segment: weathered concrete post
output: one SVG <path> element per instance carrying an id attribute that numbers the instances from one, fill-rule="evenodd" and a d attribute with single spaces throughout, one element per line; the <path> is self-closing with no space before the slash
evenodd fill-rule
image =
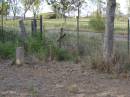
<path id="1" fill-rule="evenodd" d="M 24 41 L 27 35 L 25 27 L 23 20 L 20 20 L 19 22 L 20 32 L 20 36 L 23 40 Z"/>
<path id="2" fill-rule="evenodd" d="M 16 50 L 16 65 L 20 65 L 24 64 L 24 48 L 22 47 L 17 47 Z"/>
<path id="3" fill-rule="evenodd" d="M 20 36 L 19 34 L 20 39 L 20 43 L 21 41 L 20 45 L 25 48 L 26 48 L 26 42 L 25 44 L 27 37 L 27 35 L 25 27 L 23 20 L 20 20 L 19 22 L 20 32 Z"/>
<path id="4" fill-rule="evenodd" d="M 25 43 L 27 36 L 27 35 L 24 24 L 23 20 L 21 20 L 19 21 L 20 35 L 19 33 L 20 40 L 21 44 L 20 42 L 21 47 L 17 47 L 16 50 L 16 65 L 19 65 L 24 64 L 24 50 L 26 47 L 26 43 Z"/>

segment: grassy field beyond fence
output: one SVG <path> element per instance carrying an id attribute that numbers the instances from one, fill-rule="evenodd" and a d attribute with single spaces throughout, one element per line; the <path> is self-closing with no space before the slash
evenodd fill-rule
<path id="1" fill-rule="evenodd" d="M 76 18 L 68 18 L 65 24 L 64 25 L 64 20 L 62 19 L 43 19 L 43 24 L 44 22 L 43 26 L 44 24 L 44 29 L 59 29 L 63 26 L 65 29 L 72 30 L 76 30 L 76 23 L 77 25 L 76 20 Z M 120 34 L 127 34 L 128 25 L 127 18 L 121 18 L 123 19 L 116 18 L 115 21 L 115 33 Z M 80 18 L 80 31 L 83 32 L 81 31 L 88 32 L 105 32 L 103 31 L 98 31 L 93 29 L 89 27 L 89 24 L 90 18 Z M 13 29 L 18 30 L 19 28 L 19 20 L 4 20 L 4 27 L 12 28 Z M 27 31 L 30 32 L 31 30 L 31 21 L 29 20 L 25 20 L 24 22 L 26 26 Z M 39 30 L 39 21 L 37 21 L 38 28 Z"/>

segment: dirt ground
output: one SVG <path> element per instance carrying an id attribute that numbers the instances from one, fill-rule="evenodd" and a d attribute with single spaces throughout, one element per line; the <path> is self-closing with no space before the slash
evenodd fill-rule
<path id="1" fill-rule="evenodd" d="M 89 66 L 84 67 L 84 66 L 80 64 L 76 64 L 69 62 L 62 62 L 58 63 L 56 62 L 50 63 L 46 63 L 29 65 L 27 64 L 23 66 L 17 67 L 19 66 L 11 66 L 9 65 L 9 61 L 5 62 L 7 61 L 2 62 L 1 60 L 0 67 L 0 97 L 130 97 L 130 81 L 129 79 L 117 78 L 110 74 L 103 74 L 96 71 L 90 69 Z"/>

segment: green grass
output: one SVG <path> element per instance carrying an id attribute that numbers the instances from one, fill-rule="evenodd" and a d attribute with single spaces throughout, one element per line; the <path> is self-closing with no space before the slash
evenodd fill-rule
<path id="1" fill-rule="evenodd" d="M 50 46 L 52 47 L 51 50 L 53 59 L 55 59 L 59 61 L 65 61 L 76 60 L 77 56 L 77 37 L 75 31 L 71 31 L 70 33 L 68 32 L 62 42 L 62 47 L 64 48 L 60 48 L 59 49 L 57 40 L 59 37 L 59 33 L 55 33 L 51 32 L 46 33 L 46 39 L 45 37 L 46 43 L 46 45 L 43 45 L 43 41 L 40 38 L 39 33 L 33 37 L 28 37 L 27 44 L 27 50 L 28 54 L 37 56 L 37 58 L 39 58 L 43 60 L 45 57 L 45 59 L 49 57 L 50 53 Z M 80 34 L 80 40 L 79 38 L 80 43 L 79 47 L 80 49 L 80 53 L 81 57 L 83 56 L 82 60 L 83 59 L 87 57 L 90 59 L 97 59 L 94 57 L 98 57 L 102 56 L 103 51 L 102 49 L 103 39 L 102 34 L 92 35 L 92 36 L 85 33 L 81 33 L 83 34 Z M 126 63 L 127 65 L 128 59 L 128 54 L 127 41 L 114 41 L 114 53 L 120 58 L 119 61 L 122 64 Z M 0 42 L 0 57 L 5 58 L 13 58 L 15 55 L 15 50 L 18 45 L 17 41 L 15 44 L 13 41 L 11 42 L 12 38 L 10 38 L 11 40 L 7 40 L 7 42 L 3 43 L 4 42 Z M 13 32 L 9 30 L 10 31 L 8 32 L 13 34 Z M 14 37 L 13 35 L 10 37 Z M 8 35 L 7 33 L 6 36 Z M 6 31 L 5 32 L 6 34 Z"/>
<path id="2" fill-rule="evenodd" d="M 35 35 L 35 37 L 29 37 L 29 39 L 27 43 L 29 54 L 31 54 L 35 55 L 39 58 L 43 60 L 43 58 L 49 57 L 50 51 L 50 46 L 49 48 L 50 44 L 52 48 L 51 47 L 52 57 L 55 59 L 59 61 L 65 60 L 75 60 L 77 56 L 77 37 L 75 32 L 76 28 L 76 19 L 72 18 L 71 19 L 67 19 L 67 21 L 65 25 L 64 24 L 64 28 L 72 30 L 73 31 L 68 32 L 63 40 L 63 45 L 62 43 L 63 48 L 60 49 L 57 47 L 58 45 L 57 39 L 59 38 L 59 33 L 52 33 L 54 32 L 58 32 L 54 30 L 51 30 L 51 33 L 45 33 L 46 37 L 46 44 L 45 48 L 43 45 L 43 41 L 40 40 L 39 36 Z M 80 52 L 81 58 L 86 60 L 86 65 L 87 63 L 88 65 L 90 60 L 90 64 L 98 64 L 98 63 L 102 62 L 103 47 L 102 46 L 103 42 L 103 38 L 101 34 L 93 35 L 87 35 L 90 33 L 84 33 L 80 34 L 80 40 L 79 38 L 80 44 Z M 126 68 L 130 67 L 129 62 L 129 58 L 127 45 L 127 41 L 121 41 L 117 40 L 119 41 L 114 41 L 114 53 L 116 58 L 118 58 L 114 61 L 118 61 L 119 64 L 123 64 L 124 66 L 126 63 Z M 4 43 L 0 42 L 0 57 L 7 58 L 13 57 L 15 55 L 15 51 L 16 45 L 12 42 L 6 42 Z M 45 19 L 43 20 L 45 28 L 46 29 L 59 29 L 63 26 L 61 25 L 65 22 L 61 19 Z M 127 34 L 127 19 L 116 19 L 115 22 L 115 33 L 118 34 Z M 9 21 L 4 21 L 4 25 L 7 26 L 6 30 L 12 33 L 15 32 L 16 34 L 19 30 L 19 27 L 18 20 L 12 21 L 14 20 L 7 20 Z M 88 27 L 88 23 L 89 19 L 87 18 L 83 18 L 81 19 L 80 20 L 80 30 L 88 31 L 91 32 L 95 32 L 94 30 Z M 30 22 L 30 20 L 27 20 L 28 21 L 25 21 L 26 29 L 29 33 L 31 31 Z M 6 37 L 8 34 L 9 33 L 6 33 Z M 39 24 L 38 27 L 39 29 Z M 34 92 L 33 90 L 32 93 Z"/>
<path id="3" fill-rule="evenodd" d="M 127 18 L 116 18 L 115 21 L 115 33 L 120 34 L 127 34 L 128 24 L 127 26 L 128 22 L 127 24 Z M 64 20 L 62 19 L 43 19 L 43 23 L 45 24 L 43 24 L 45 29 L 60 29 L 64 23 Z M 88 24 L 90 19 L 91 18 L 80 18 L 80 29 L 81 31 L 96 32 L 101 32 L 99 31 L 95 31 L 94 29 L 90 28 Z M 18 31 L 20 30 L 18 30 L 19 28 L 19 20 L 4 20 L 4 26 L 9 28 L 14 29 Z M 71 30 L 76 30 L 77 26 L 76 19 L 74 18 L 68 18 L 66 24 L 65 23 L 64 28 Z M 24 21 L 26 28 L 27 32 L 31 32 L 31 22 L 30 20 L 26 20 Z M 38 24 L 38 30 L 39 28 L 39 21 L 37 22 Z"/>
<path id="4" fill-rule="evenodd" d="M 4 58 L 2 59 L 9 58 L 14 58 L 15 56 L 15 54 L 16 44 L 15 44 L 11 42 L 4 42 L 6 43 L 0 42 L 0 58 Z"/>

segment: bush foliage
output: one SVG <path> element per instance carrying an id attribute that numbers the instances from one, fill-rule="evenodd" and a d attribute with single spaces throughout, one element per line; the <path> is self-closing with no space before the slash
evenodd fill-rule
<path id="1" fill-rule="evenodd" d="M 105 19 L 100 15 L 95 15 L 97 16 L 93 16 L 93 18 L 91 18 L 88 24 L 89 24 L 89 27 L 95 31 L 102 32 L 105 30 Z"/>
<path id="2" fill-rule="evenodd" d="M 15 49 L 16 45 L 12 42 L 4 42 L 6 43 L 0 42 L 0 57 L 3 58 L 11 58 L 15 56 Z"/>
<path id="3" fill-rule="evenodd" d="M 47 13 L 40 14 L 44 16 L 42 17 L 45 19 L 56 19 L 56 14 L 54 12 L 51 12 Z"/>

